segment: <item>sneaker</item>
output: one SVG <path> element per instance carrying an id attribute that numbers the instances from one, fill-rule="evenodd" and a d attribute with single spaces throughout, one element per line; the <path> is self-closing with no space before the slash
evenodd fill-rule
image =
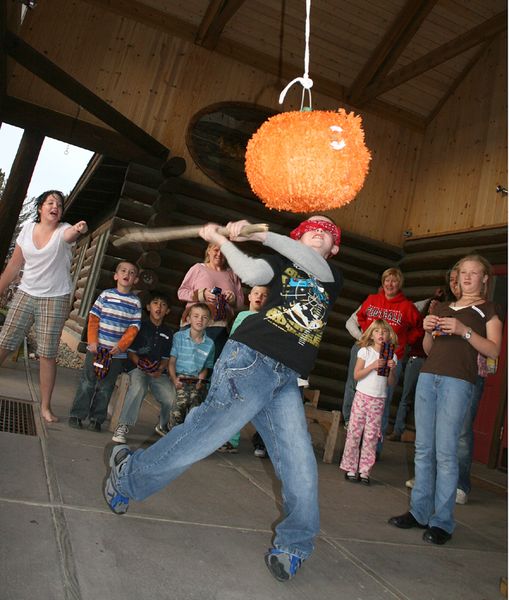
<path id="1" fill-rule="evenodd" d="M 119 475 L 129 459 L 132 453 L 127 445 L 118 445 L 113 448 L 109 462 L 111 469 L 109 474 L 106 479 L 103 492 L 106 501 L 109 507 L 115 514 L 120 515 L 124 514 L 128 511 L 129 498 L 123 495 L 118 491 L 117 487 Z"/>
<path id="2" fill-rule="evenodd" d="M 294 577 L 297 571 L 302 566 L 302 559 L 296 555 L 284 552 L 275 548 L 271 548 L 265 556 L 265 562 L 272 575 L 279 581 L 284 582 Z"/>
<path id="3" fill-rule="evenodd" d="M 344 430 L 347 431 L 348 431 L 348 429 L 349 421 L 345 421 L 344 424 Z"/>
<path id="4" fill-rule="evenodd" d="M 221 446 L 217 451 L 221 453 L 238 453 L 238 448 L 234 446 L 229 442 L 227 442 Z"/>
<path id="5" fill-rule="evenodd" d="M 91 431 L 97 432 L 101 432 L 101 423 L 100 423 L 95 419 L 90 419 L 89 425 L 88 426 L 88 430 Z"/>
<path id="6" fill-rule="evenodd" d="M 411 478 L 405 482 L 405 486 L 410 489 L 414 488 L 415 478 Z"/>
<path id="7" fill-rule="evenodd" d="M 129 427 L 125 424 L 120 423 L 117 426 L 112 437 L 112 441 L 116 442 L 117 443 L 125 444 L 127 440 L 127 438 L 126 437 L 129 431 Z"/>
<path id="8" fill-rule="evenodd" d="M 68 421 L 68 425 L 72 428 L 78 429 L 82 429 L 82 421 L 80 418 L 76 417 L 70 417 Z"/>
<path id="9" fill-rule="evenodd" d="M 267 452 L 265 447 L 259 445 L 255 447 L 254 452 L 254 456 L 260 458 L 266 458 L 267 456 Z"/>
<path id="10" fill-rule="evenodd" d="M 455 499 L 456 504 L 465 505 L 468 501 L 468 494 L 461 489 L 457 487 L 456 497 L 456 501 Z"/>

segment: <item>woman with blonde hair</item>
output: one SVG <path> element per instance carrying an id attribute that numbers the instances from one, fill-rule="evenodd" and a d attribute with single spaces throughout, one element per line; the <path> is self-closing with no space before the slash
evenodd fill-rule
<path id="1" fill-rule="evenodd" d="M 209 243 L 205 251 L 204 261 L 193 265 L 186 274 L 177 292 L 179 300 L 186 302 L 186 307 L 180 323 L 185 323 L 189 307 L 198 302 L 206 302 L 211 311 L 212 317 L 206 333 L 215 343 L 215 360 L 219 357 L 222 349 L 228 338 L 228 329 L 234 319 L 236 312 L 244 307 L 244 296 L 240 279 L 229 267 L 218 245 Z"/>
<path id="2" fill-rule="evenodd" d="M 451 538 L 455 525 L 453 514 L 456 499 L 458 476 L 458 442 L 464 421 L 475 393 L 478 370 L 477 358 L 479 354 L 495 359 L 499 355 L 502 338 L 502 323 L 498 307 L 486 298 L 491 272 L 490 264 L 481 256 L 475 254 L 464 257 L 454 266 L 458 273 L 459 296 L 457 300 L 439 304 L 431 315 L 426 316 L 423 324 L 425 335 L 423 346 L 428 356 L 419 376 L 415 399 L 416 440 L 415 445 L 415 481 L 411 496 L 410 511 L 388 520 L 390 524 L 405 529 L 416 527 L 426 528 L 422 539 L 432 544 L 444 544 Z"/>

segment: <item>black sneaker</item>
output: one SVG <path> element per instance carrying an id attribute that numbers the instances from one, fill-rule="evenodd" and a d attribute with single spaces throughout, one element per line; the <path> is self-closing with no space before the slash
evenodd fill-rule
<path id="1" fill-rule="evenodd" d="M 76 417 L 70 417 L 68 421 L 68 425 L 72 428 L 78 429 L 82 429 L 82 421 L 80 418 Z"/>
<path id="2" fill-rule="evenodd" d="M 283 582 L 287 581 L 295 576 L 302 563 L 302 559 L 296 555 L 284 552 L 275 548 L 271 548 L 265 556 L 265 562 L 270 572 L 278 581 Z"/>
<path id="3" fill-rule="evenodd" d="M 88 426 L 88 430 L 90 431 L 101 432 L 101 423 L 100 423 L 95 419 L 91 419 Z"/>

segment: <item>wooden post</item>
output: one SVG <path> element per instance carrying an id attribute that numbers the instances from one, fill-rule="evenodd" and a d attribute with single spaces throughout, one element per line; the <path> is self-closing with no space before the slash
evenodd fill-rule
<path id="1" fill-rule="evenodd" d="M 45 136 L 37 131 L 29 131 L 25 130 L 23 135 L 5 188 L 0 203 L 0 223 L 2 223 L 2 235 L 0 239 L 0 265 L 4 264 L 12 238 L 32 176 Z"/>

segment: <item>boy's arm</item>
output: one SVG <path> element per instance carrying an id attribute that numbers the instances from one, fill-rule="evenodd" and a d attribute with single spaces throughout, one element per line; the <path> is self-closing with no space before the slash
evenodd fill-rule
<path id="1" fill-rule="evenodd" d="M 202 379 L 203 380 L 207 378 L 208 370 L 207 368 L 203 368 L 198 375 L 198 378 L 199 380 L 196 385 L 197 388 L 201 387 L 202 383 Z"/>
<path id="2" fill-rule="evenodd" d="M 87 329 L 87 339 L 88 345 L 87 347 L 91 352 L 96 353 L 97 351 L 98 340 L 99 324 L 99 317 L 93 314 L 89 314 Z"/>
<path id="3" fill-rule="evenodd" d="M 168 367 L 169 375 L 171 380 L 174 384 L 177 389 L 182 386 L 182 385 L 179 380 L 176 373 L 176 356 L 171 355 L 169 359 Z"/>
<path id="4" fill-rule="evenodd" d="M 113 355 L 125 352 L 130 346 L 138 334 L 139 328 L 133 325 L 128 327 L 114 348 L 109 352 Z"/>

